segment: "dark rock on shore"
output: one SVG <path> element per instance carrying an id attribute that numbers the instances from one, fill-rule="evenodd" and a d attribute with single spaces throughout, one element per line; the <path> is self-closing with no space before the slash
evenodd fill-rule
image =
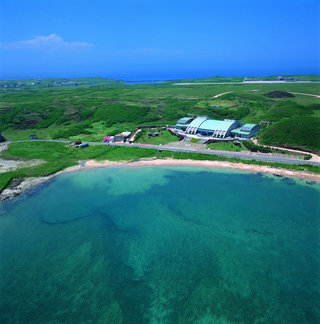
<path id="1" fill-rule="evenodd" d="M 18 178 L 16 179 L 15 179 L 10 183 L 9 187 L 10 189 L 14 189 L 18 187 L 24 180 L 23 178 Z"/>

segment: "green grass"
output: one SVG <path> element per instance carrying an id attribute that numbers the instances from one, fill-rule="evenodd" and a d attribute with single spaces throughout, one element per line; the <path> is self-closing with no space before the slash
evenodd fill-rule
<path id="1" fill-rule="evenodd" d="M 132 131 L 139 125 L 173 125 L 180 118 L 188 114 L 201 115 L 206 115 L 211 118 L 222 120 L 226 118 L 240 120 L 241 122 L 258 123 L 262 120 L 278 123 L 286 119 L 299 120 L 307 115 L 311 117 L 320 117 L 320 99 L 314 97 L 299 95 L 291 99 L 270 99 L 262 95 L 273 90 L 314 94 L 319 94 L 320 84 L 296 84 L 292 83 L 278 84 L 229 84 L 177 86 L 170 83 L 135 85 L 130 85 L 97 78 L 97 85 L 83 85 L 76 87 L 46 87 L 42 85 L 32 87 L 0 89 L 0 119 L 1 131 L 5 137 L 15 140 L 28 139 L 31 134 L 36 134 L 42 139 L 58 138 L 70 140 L 101 141 L 104 136 L 111 135 L 127 130 Z M 165 137 L 161 138 L 144 139 L 145 143 L 156 144 L 165 144 L 172 140 Z M 207 81 L 242 81 L 241 77 L 229 78 L 219 77 L 207 78 Z M 283 141 L 281 132 L 275 131 L 273 138 L 273 144 Z M 231 91 L 219 98 L 213 99 L 214 95 Z M 294 144 L 300 147 L 300 143 L 293 138 Z M 300 148 L 311 147 L 307 142 Z M 319 76 L 310 76 L 310 79 L 319 79 Z M 214 109 L 211 104 L 222 106 Z M 44 83 L 49 83 L 53 80 L 45 80 Z M 309 77 L 300 76 L 301 80 Z"/>
<path id="2" fill-rule="evenodd" d="M 297 119 L 304 116 L 312 114 L 312 110 L 304 106 L 300 105 L 293 101 L 287 100 L 283 101 L 281 101 L 277 103 L 271 108 L 270 108 L 268 113 L 266 115 L 266 119 L 269 121 L 279 121 L 283 119 L 284 118 L 295 118 Z"/>
<path id="3" fill-rule="evenodd" d="M 298 119 L 285 119 L 280 122 L 274 124 L 270 126 L 263 131 L 260 136 L 261 142 L 265 144 L 272 145 L 270 144 L 283 145 L 289 147 L 297 147 L 312 150 L 316 152 L 320 152 L 320 118 L 307 117 L 303 117 Z"/>
<path id="4" fill-rule="evenodd" d="M 0 179 L 0 194 L 1 192 L 11 181 L 14 177 L 14 172 L 8 172 L 6 173 L 2 173 Z"/>
<path id="5" fill-rule="evenodd" d="M 179 140 L 177 136 L 172 135 L 169 131 L 165 130 L 158 130 L 159 136 L 153 137 L 149 137 L 148 134 L 149 130 L 141 130 L 141 134 L 142 133 L 139 138 L 135 141 L 136 143 L 149 144 L 153 144 L 157 145 L 160 144 L 164 145 L 169 143 L 171 142 L 175 142 Z M 152 133 L 155 130 L 151 130 Z"/>
<path id="6" fill-rule="evenodd" d="M 130 147 L 98 146 L 90 146 L 84 149 L 78 149 L 67 146 L 63 143 L 46 143 L 33 142 L 29 143 L 14 143 L 10 144 L 7 150 L 1 153 L 0 158 L 17 160 L 16 159 L 26 160 L 35 159 L 40 159 L 46 161 L 46 163 L 31 167 L 21 168 L 17 170 L 4 173 L 1 174 L 0 187 L 0 193 L 8 184 L 12 179 L 17 178 L 38 177 L 50 175 L 71 166 L 78 164 L 78 160 L 85 160 L 94 159 L 98 161 L 108 160 L 113 161 L 127 161 L 145 158 L 155 157 L 157 153 L 157 150 Z"/>
<path id="7" fill-rule="evenodd" d="M 243 150 L 247 150 L 241 145 L 240 147 L 240 145 L 238 146 L 234 144 L 231 142 L 216 142 L 218 143 L 213 143 L 207 144 L 207 147 L 213 150 L 219 150 L 228 151 L 239 152 Z"/>
<path id="8" fill-rule="evenodd" d="M 35 134 L 37 135 L 39 139 L 50 139 L 52 138 L 51 134 L 59 128 L 56 126 L 51 126 L 51 127 L 40 129 L 33 129 L 35 128 L 27 129 L 8 129 L 4 132 L 3 133 L 5 136 L 7 140 L 14 140 L 12 141 L 30 139 L 30 135 Z"/>
<path id="9" fill-rule="evenodd" d="M 63 143 L 51 143 L 32 142 L 28 143 L 16 143 L 10 144 L 7 150 L 1 153 L 0 158 L 7 159 L 21 160 L 40 159 L 47 162 L 36 166 L 22 168 L 1 174 L 0 181 L 0 193 L 14 178 L 22 178 L 48 176 L 64 169 L 70 166 L 77 165 L 80 160 L 86 160 L 93 159 L 97 161 L 102 161 L 106 160 L 115 161 L 130 161 L 145 158 L 165 158 L 203 160 L 220 161 L 227 161 L 239 163 L 263 165 L 294 170 L 307 171 L 316 173 L 320 173 L 320 167 L 305 165 L 296 165 L 264 162 L 222 157 L 203 154 L 161 151 L 160 156 L 158 150 L 130 147 L 100 146 L 90 146 L 84 149 L 71 148 Z"/>
<path id="10" fill-rule="evenodd" d="M 211 108 L 212 105 L 219 106 L 221 107 L 219 108 L 229 108 L 236 107 L 240 104 L 239 103 L 237 100 L 231 101 L 233 100 L 222 100 L 218 98 L 215 99 L 205 100 L 198 101 L 196 106 L 206 108 Z"/>
<path id="11" fill-rule="evenodd" d="M 90 159 L 101 160 L 110 160 L 114 161 L 121 160 L 126 160 L 126 161 L 139 158 L 154 156 L 157 151 L 148 149 L 128 147 L 104 146 L 99 145 L 95 146 L 94 145 L 87 147 L 89 148 L 81 149 L 71 147 L 63 143 L 37 142 L 31 142 L 29 143 L 14 143 L 10 144 L 7 150 L 2 152 L 1 158 L 12 159 L 20 158 L 25 160 L 34 159 L 40 159 L 53 162 L 59 161 L 66 162 L 76 162 L 80 160 L 86 160 Z"/>

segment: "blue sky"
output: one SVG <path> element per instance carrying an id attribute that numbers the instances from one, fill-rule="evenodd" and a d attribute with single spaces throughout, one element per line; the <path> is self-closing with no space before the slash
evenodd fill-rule
<path id="1" fill-rule="evenodd" d="M 247 0 L 200 0 L 194 1 L 160 0 L 93 0 L 89 1 L 57 0 L 48 2 L 35 0 L 7 0 L 0 3 L 0 79 L 17 78 L 101 76 L 125 79 L 164 79 L 184 77 L 203 77 L 217 75 L 243 75 L 315 74 L 320 72 L 319 36 L 320 32 L 320 8 L 319 1 L 313 0 L 261 0 L 257 1 Z"/>

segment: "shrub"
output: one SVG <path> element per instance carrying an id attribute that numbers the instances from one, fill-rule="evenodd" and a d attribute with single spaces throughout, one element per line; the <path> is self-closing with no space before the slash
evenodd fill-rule
<path id="1" fill-rule="evenodd" d="M 244 141 L 242 142 L 245 147 L 252 152 L 270 153 L 272 152 L 271 148 L 270 147 L 260 146 L 262 145 L 257 145 L 250 141 Z"/>
<path id="2" fill-rule="evenodd" d="M 86 129 L 89 128 L 91 124 L 88 122 L 83 122 L 81 123 L 76 124 L 64 129 L 61 129 L 54 133 L 52 136 L 53 139 L 57 139 L 62 138 L 67 139 L 71 136 L 74 136 L 82 134 L 90 135 L 92 133 Z"/>
<path id="3" fill-rule="evenodd" d="M 288 119 L 273 124 L 263 131 L 263 132 L 260 136 L 261 141 L 266 144 L 284 145 L 289 146 L 293 146 L 310 149 L 317 151 L 320 151 L 320 118 L 310 117 L 306 117 L 302 118 Z"/>
<path id="4" fill-rule="evenodd" d="M 296 102 L 290 101 L 285 101 L 277 103 L 274 107 L 271 108 L 267 114 L 267 119 L 271 121 L 279 121 L 280 119 L 287 118 L 291 118 L 296 117 L 305 116 L 311 113 L 311 109 L 308 108 L 298 104 Z"/>
<path id="5" fill-rule="evenodd" d="M 142 130 L 136 134 L 135 137 L 135 141 L 139 140 L 143 135 L 144 131 Z"/>

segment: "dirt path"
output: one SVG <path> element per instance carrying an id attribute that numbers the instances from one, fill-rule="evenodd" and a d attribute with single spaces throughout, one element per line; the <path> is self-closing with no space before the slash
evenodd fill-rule
<path id="1" fill-rule="evenodd" d="M 1 152 L 7 149 L 7 144 L 1 144 L 0 147 L 0 152 Z"/>
<path id="2" fill-rule="evenodd" d="M 320 95 L 312 94 L 305 93 L 293 92 L 290 91 L 290 93 L 298 95 L 302 95 L 315 97 L 320 99 Z M 218 94 L 212 97 L 213 98 L 217 98 L 225 94 L 231 93 L 233 91 L 228 91 L 230 92 L 226 92 Z M 250 91 L 260 91 L 257 89 L 253 89 L 255 90 L 247 90 Z"/>
<path id="3" fill-rule="evenodd" d="M 313 97 L 320 98 L 320 95 L 311 94 L 303 93 L 295 92 L 291 92 L 289 93 L 300 95 L 312 96 Z"/>
<path id="4" fill-rule="evenodd" d="M 213 98 L 217 98 L 225 94 L 231 93 L 233 91 L 228 91 L 230 92 L 226 92 L 218 94 L 212 97 Z"/>
<path id="5" fill-rule="evenodd" d="M 316 155 L 316 154 L 304 151 L 292 149 L 285 148 L 272 146 L 268 146 L 271 148 L 279 150 L 287 151 L 291 152 L 300 153 L 304 155 L 307 154 L 309 154 L 313 157 L 309 160 L 311 161 L 320 162 L 320 156 Z"/>
<path id="6" fill-rule="evenodd" d="M 24 167 L 28 167 L 42 164 L 43 163 L 46 161 L 35 159 L 27 161 L 17 160 L 9 160 L 1 159 L 0 157 L 0 173 L 4 173 L 9 171 L 13 171 L 19 168 Z M 0 145 L 0 153 L 5 150 L 7 149 L 7 144 L 4 144 Z"/>
<path id="7" fill-rule="evenodd" d="M 12 160 L 8 160 L 0 159 L 0 173 L 4 173 L 9 171 L 13 171 L 19 168 L 26 167 L 34 166 L 39 165 L 43 163 L 45 163 L 45 161 L 41 160 L 35 160 L 37 159 L 26 161 Z"/>

